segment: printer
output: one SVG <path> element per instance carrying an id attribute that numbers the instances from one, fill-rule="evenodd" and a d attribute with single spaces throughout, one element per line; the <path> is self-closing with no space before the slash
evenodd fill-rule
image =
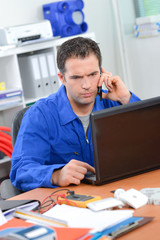
<path id="1" fill-rule="evenodd" d="M 7 27 L 0 28 L 0 45 L 18 45 L 27 41 L 29 41 L 39 39 L 43 39 L 52 38 L 53 36 L 51 24 L 49 20 L 45 20 L 35 23 L 28 24 L 15 26 Z"/>

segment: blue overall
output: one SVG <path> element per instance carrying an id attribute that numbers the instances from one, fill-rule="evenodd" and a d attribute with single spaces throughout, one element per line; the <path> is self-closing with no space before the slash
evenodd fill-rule
<path id="1" fill-rule="evenodd" d="M 48 187 L 52 188 L 57 186 L 52 185 L 50 179 L 54 170 L 62 167 L 72 159 L 80 160 L 94 166 L 93 151 L 91 133 L 91 127 L 89 126 L 87 141 L 82 123 L 73 111 L 66 94 L 65 87 L 62 85 L 56 93 L 46 98 L 38 100 L 33 106 L 28 109 L 23 118 L 16 142 L 11 159 L 11 167 L 10 178 L 13 185 L 24 191 L 30 190 L 39 187 Z M 96 111 L 120 105 L 121 104 L 104 98 L 101 102 L 99 96 L 97 95 L 93 109 L 93 111 Z M 141 100 L 132 93 L 131 96 L 130 102 L 138 101 Z"/>

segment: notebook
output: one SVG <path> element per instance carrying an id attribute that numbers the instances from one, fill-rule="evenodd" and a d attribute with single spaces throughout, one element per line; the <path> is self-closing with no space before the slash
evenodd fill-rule
<path id="1" fill-rule="evenodd" d="M 30 211 L 32 210 L 36 210 L 39 205 L 40 205 L 40 201 L 38 200 L 0 200 L 0 208 L 2 211 L 6 219 L 9 220 L 13 218 L 13 213 L 14 215 L 15 208 L 17 208 Z"/>
<path id="2" fill-rule="evenodd" d="M 93 177 L 93 174 L 87 173 L 83 181 L 84 182 L 99 185 L 129 177 L 138 174 L 160 168 L 160 97 L 156 97 L 132 103 L 111 108 L 95 112 L 92 112 L 90 117 L 91 123 L 92 139 L 93 143 L 94 159 L 96 173 Z"/>

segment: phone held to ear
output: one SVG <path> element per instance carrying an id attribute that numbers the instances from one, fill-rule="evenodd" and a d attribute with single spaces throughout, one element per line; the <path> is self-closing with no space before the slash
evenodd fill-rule
<path id="1" fill-rule="evenodd" d="M 102 86 L 98 87 L 98 92 L 97 92 L 100 96 L 100 101 L 102 101 Z"/>
<path id="2" fill-rule="evenodd" d="M 98 92 L 96 93 L 98 93 L 100 97 L 100 101 L 102 101 L 102 86 L 101 86 L 99 87 L 98 88 Z M 102 71 L 100 67 L 100 77 L 102 75 Z"/>

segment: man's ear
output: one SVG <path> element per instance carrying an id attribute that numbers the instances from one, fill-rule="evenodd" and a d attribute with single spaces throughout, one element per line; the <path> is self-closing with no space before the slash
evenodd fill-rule
<path id="1" fill-rule="evenodd" d="M 60 71 L 58 74 L 58 76 L 62 84 L 65 85 L 65 80 L 63 75 Z"/>

